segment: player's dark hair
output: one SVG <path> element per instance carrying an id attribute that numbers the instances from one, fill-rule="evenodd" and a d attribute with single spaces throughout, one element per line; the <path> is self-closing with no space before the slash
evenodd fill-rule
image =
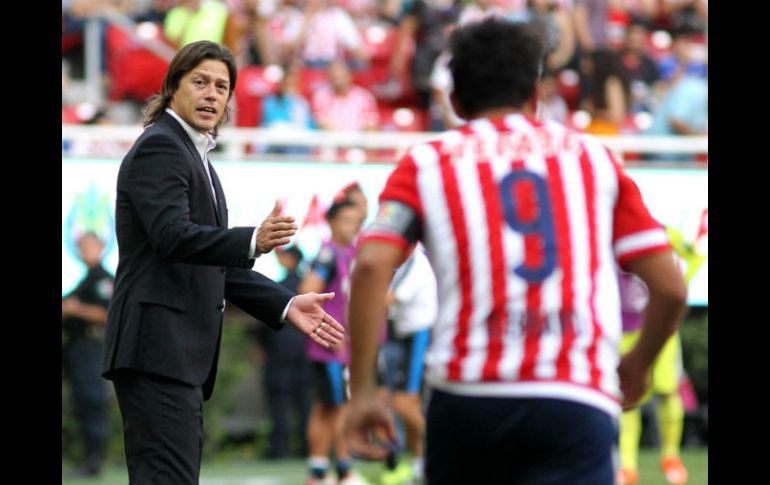
<path id="1" fill-rule="evenodd" d="M 456 29 L 451 38 L 451 60 L 449 64 L 454 83 L 454 95 L 465 116 L 473 116 L 484 110 L 499 107 L 510 107 L 521 108 L 525 102 L 532 98 L 544 53 L 543 41 L 537 30 L 529 24 L 522 24 L 491 18 L 479 23 L 475 23 Z"/>
<path id="2" fill-rule="evenodd" d="M 334 220 L 334 219 L 342 209 L 349 207 L 355 208 L 357 206 L 353 202 L 348 199 L 344 199 L 339 201 L 334 201 L 327 211 L 325 215 L 326 219 L 330 222 Z"/>

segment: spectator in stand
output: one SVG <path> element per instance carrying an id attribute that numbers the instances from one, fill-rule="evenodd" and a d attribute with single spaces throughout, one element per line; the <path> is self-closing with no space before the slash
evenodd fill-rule
<path id="1" fill-rule="evenodd" d="M 608 7 L 611 11 L 622 12 L 628 17 L 629 25 L 635 20 L 642 19 L 650 21 L 659 15 L 660 9 L 660 4 L 659 0 L 608 0 Z"/>
<path id="2" fill-rule="evenodd" d="M 450 95 L 453 85 L 448 65 L 451 58 L 447 50 L 438 56 L 434 62 L 430 76 L 431 94 L 431 130 L 438 131 L 462 125 L 464 121 L 456 113 L 451 104 Z M 507 9 L 494 0 L 474 0 L 464 6 L 460 12 L 457 25 L 461 26 L 480 21 L 490 17 L 507 18 L 511 15 Z"/>
<path id="3" fill-rule="evenodd" d="M 354 20 L 357 25 L 376 19 L 379 1 L 375 0 L 332 0 L 334 4 L 345 10 Z"/>
<path id="4" fill-rule="evenodd" d="M 707 135 L 708 104 L 708 85 L 705 80 L 684 73 L 675 83 L 666 94 L 661 104 L 654 114 L 653 123 L 646 133 L 653 135 Z"/>
<path id="5" fill-rule="evenodd" d="M 585 132 L 596 135 L 616 135 L 620 133 L 629 108 L 630 92 L 630 83 L 618 53 L 607 49 L 599 49 L 581 60 L 583 88 L 581 107 L 591 115 L 591 121 Z"/>
<path id="6" fill-rule="evenodd" d="M 306 66 L 320 68 L 326 67 L 335 60 L 344 59 L 348 55 L 353 57 L 355 67 L 363 67 L 368 61 L 362 38 L 351 16 L 342 8 L 332 5 L 330 0 L 305 0 L 304 7 L 304 20 L 301 24 L 294 22 L 288 25 L 285 34 L 283 48 L 293 53 L 295 57 L 301 59 Z"/>
<path id="7" fill-rule="evenodd" d="M 377 6 L 377 13 L 379 20 L 383 21 L 391 25 L 398 25 L 402 17 L 403 10 L 406 6 L 406 2 L 401 0 L 379 0 Z"/>
<path id="8" fill-rule="evenodd" d="M 229 16 L 227 6 L 219 0 L 179 0 L 176 6 L 167 13 L 164 22 L 164 36 L 177 47 L 181 47 L 190 43 L 201 40 L 208 40 L 218 43 L 223 43 L 225 36 L 225 30 Z"/>
<path id="9" fill-rule="evenodd" d="M 336 60 L 330 64 L 328 68 L 329 86 L 320 87 L 314 94 L 312 100 L 312 108 L 315 120 L 321 129 L 335 131 L 356 131 L 373 130 L 377 128 L 379 121 L 379 115 L 376 101 L 373 95 L 364 88 L 353 84 L 350 69 L 344 61 Z"/>
<path id="10" fill-rule="evenodd" d="M 579 50 L 583 56 L 600 48 L 607 47 L 608 42 L 607 27 L 609 17 L 608 0 L 575 0 L 574 13 L 575 31 L 578 43 Z"/>
<path id="11" fill-rule="evenodd" d="M 695 26 L 684 24 L 679 26 L 672 31 L 672 35 L 671 54 L 665 57 L 659 61 L 659 66 L 662 78 L 673 85 L 682 74 L 685 74 L 706 79 L 708 75 L 708 69 L 706 61 L 702 54 L 704 52 L 703 47 L 694 42 L 695 38 L 700 32 Z"/>
<path id="12" fill-rule="evenodd" d="M 528 0 L 526 9 L 510 18 L 515 21 L 522 21 L 532 23 L 541 31 L 544 41 L 544 45 L 546 52 L 546 68 L 553 70 L 561 69 L 572 59 L 575 52 L 575 30 L 572 18 L 571 8 L 568 2 L 564 0 Z"/>
<path id="13" fill-rule="evenodd" d="M 568 107 L 566 102 L 559 92 L 553 72 L 546 70 L 543 75 L 540 81 L 540 97 L 538 101 L 538 119 L 545 121 L 555 121 L 561 123 L 566 121 L 568 114 Z"/>
<path id="14" fill-rule="evenodd" d="M 175 0 L 133 0 L 133 7 L 131 16 L 135 22 L 152 22 L 162 24 L 169 10 L 170 10 L 175 6 L 176 2 Z"/>
<path id="15" fill-rule="evenodd" d="M 227 21 L 222 43 L 229 47 L 235 57 L 238 66 L 260 64 L 264 58 L 261 54 L 262 49 L 267 46 L 266 40 L 269 44 L 265 20 L 258 15 L 258 6 L 259 0 L 223 0 L 228 11 Z"/>
<path id="16" fill-rule="evenodd" d="M 310 109 L 309 104 L 299 91 L 299 74 L 300 66 L 295 64 L 285 67 L 284 75 L 280 83 L 276 94 L 265 97 L 262 101 L 262 126 L 275 131 L 302 130 L 311 130 L 316 128 Z M 267 148 L 269 153 L 293 154 L 304 154 L 309 152 L 307 147 L 276 146 Z"/>
<path id="17" fill-rule="evenodd" d="M 644 134 L 661 136 L 682 135 L 708 135 L 708 84 L 706 80 L 687 69 L 679 69 L 669 82 L 671 86 L 666 93 L 653 115 L 653 123 Z M 647 157 L 651 160 L 676 161 L 689 161 L 692 156 L 685 154 L 662 153 Z"/>
<path id="18" fill-rule="evenodd" d="M 686 24 L 692 25 L 702 30 L 706 28 L 708 20 L 708 0 L 661 0 L 660 4 L 658 20 L 663 28 L 674 28 L 679 25 Z"/>
<path id="19" fill-rule="evenodd" d="M 507 13 L 505 9 L 496 3 L 495 0 L 473 0 L 465 5 L 459 14 L 458 25 L 464 25 L 468 23 L 481 21 L 490 16 L 505 17 Z"/>
<path id="20" fill-rule="evenodd" d="M 284 64 L 290 62 L 293 47 L 289 35 L 300 30 L 304 22 L 304 15 L 301 9 L 301 0 L 257 0 L 257 15 L 260 24 L 255 24 L 254 38 L 255 42 L 252 47 L 252 52 L 257 52 L 262 64 Z"/>
<path id="21" fill-rule="evenodd" d="M 631 84 L 631 112 L 652 111 L 653 97 L 657 84 L 661 78 L 659 70 L 654 60 L 647 54 L 646 41 L 648 30 L 647 26 L 641 18 L 636 17 L 631 20 L 626 31 L 625 41 L 622 51 L 622 63 Z"/>
<path id="22" fill-rule="evenodd" d="M 402 80 L 406 69 L 410 69 L 411 84 L 418 97 L 418 109 L 427 110 L 431 107 L 432 92 L 431 75 L 435 61 L 448 45 L 448 36 L 458 20 L 462 5 L 459 0 L 415 0 L 399 24 L 399 36 L 391 61 L 390 69 L 393 77 L 398 80 Z M 438 129 L 441 115 L 437 108 L 431 112 L 431 129 Z M 410 67 L 406 66 L 412 43 L 414 43 L 414 54 Z"/>

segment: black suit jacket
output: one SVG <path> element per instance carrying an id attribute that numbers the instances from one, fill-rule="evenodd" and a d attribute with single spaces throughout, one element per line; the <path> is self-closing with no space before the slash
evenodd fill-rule
<path id="1" fill-rule="evenodd" d="M 255 263 L 248 256 L 251 238 L 255 227 L 227 228 L 227 209 L 224 195 L 214 168 L 209 165 L 218 205 L 214 203 L 208 177 L 193 142 L 176 119 L 164 111 L 156 123 L 146 129 L 122 161 L 117 180 L 116 222 L 119 256 L 113 296 L 109 308 L 105 339 L 104 376 L 109 379 L 122 369 L 131 369 L 174 379 L 195 386 L 202 386 L 205 400 L 211 396 L 215 379 L 221 333 L 224 298 L 275 329 L 281 329 L 280 315 L 294 293 L 249 268 Z"/>

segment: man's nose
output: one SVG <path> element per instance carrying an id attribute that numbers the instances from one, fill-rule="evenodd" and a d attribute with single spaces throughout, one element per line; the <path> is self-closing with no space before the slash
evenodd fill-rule
<path id="1" fill-rule="evenodd" d="M 215 100 L 219 98 L 220 97 L 216 87 L 212 85 L 210 85 L 207 89 L 205 93 L 205 98 L 208 100 Z"/>

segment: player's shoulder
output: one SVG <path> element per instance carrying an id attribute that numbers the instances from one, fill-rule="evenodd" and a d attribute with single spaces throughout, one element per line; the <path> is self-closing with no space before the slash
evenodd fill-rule
<path id="1" fill-rule="evenodd" d="M 316 257 L 316 264 L 325 265 L 332 264 L 335 260 L 335 249 L 332 243 L 327 241 L 322 244 L 317 256 Z"/>
<path id="2" fill-rule="evenodd" d="M 563 137 L 569 137 L 574 139 L 579 143 L 592 143 L 599 142 L 599 139 L 594 136 L 553 120 L 548 120 L 542 122 L 539 126 L 539 128 L 553 134 L 557 134 Z"/>
<path id="3" fill-rule="evenodd" d="M 449 152 L 461 146 L 466 138 L 472 134 L 464 124 L 463 126 L 438 133 L 429 135 L 422 140 L 412 145 L 405 154 L 404 159 L 410 159 L 416 163 L 424 162 L 430 160 L 437 160 L 441 154 Z"/>
<path id="4" fill-rule="evenodd" d="M 590 159 L 594 159 L 598 158 L 618 164 L 618 160 L 604 141 L 595 135 L 574 129 L 556 122 L 548 122 L 547 125 L 552 131 L 561 133 L 564 138 L 572 140 L 571 145 L 576 145 L 580 153 L 585 153 Z"/>

